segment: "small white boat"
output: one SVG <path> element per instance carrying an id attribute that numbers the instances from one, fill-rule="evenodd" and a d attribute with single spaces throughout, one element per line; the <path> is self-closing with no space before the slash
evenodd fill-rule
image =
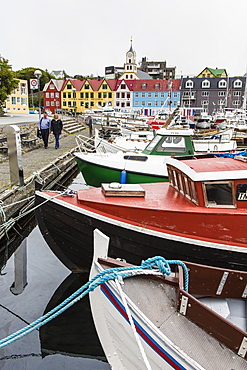
<path id="1" fill-rule="evenodd" d="M 104 275 L 104 282 L 90 293 L 90 303 L 94 321 L 99 338 L 108 361 L 113 370 L 153 370 L 180 369 L 187 370 L 191 369 L 224 370 L 229 369 L 247 369 L 246 295 L 247 273 L 187 263 L 185 267 L 181 262 L 171 261 L 176 267 L 172 273 L 168 261 L 162 261 L 161 256 L 157 263 L 163 273 L 156 269 L 148 267 L 151 259 L 146 261 L 137 269 L 132 270 L 133 266 L 119 260 L 107 258 L 109 238 L 96 229 L 94 235 L 94 256 L 90 274 L 90 280 L 100 273 L 103 274 L 106 270 L 121 266 L 123 271 L 115 271 L 114 275 Z M 125 278 L 127 273 L 132 277 Z"/>

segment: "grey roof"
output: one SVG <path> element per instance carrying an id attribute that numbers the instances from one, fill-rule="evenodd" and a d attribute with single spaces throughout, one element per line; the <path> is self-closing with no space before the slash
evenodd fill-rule
<path id="1" fill-rule="evenodd" d="M 142 79 L 152 79 L 152 77 L 147 73 L 143 71 L 138 69 L 136 73 L 139 78 Z"/>

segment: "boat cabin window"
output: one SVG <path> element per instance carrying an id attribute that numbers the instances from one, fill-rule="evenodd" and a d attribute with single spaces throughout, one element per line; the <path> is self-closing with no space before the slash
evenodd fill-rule
<path id="1" fill-rule="evenodd" d="M 161 137 L 161 136 L 157 134 L 149 144 L 146 148 L 146 149 L 150 151 L 153 150 L 153 149 L 157 144 L 159 141 Z"/>
<path id="2" fill-rule="evenodd" d="M 203 183 L 204 192 L 205 196 L 205 205 L 208 207 L 233 207 L 235 206 L 233 194 L 233 182 L 229 181 L 222 181 L 218 182 L 207 182 Z"/>
<path id="3" fill-rule="evenodd" d="M 186 152 L 186 149 L 185 138 L 181 136 L 163 136 L 157 146 L 156 151 L 159 152 L 163 153 L 166 152 L 177 152 L 182 153 Z"/>
<path id="4" fill-rule="evenodd" d="M 177 190 L 181 193 L 187 198 L 198 205 L 198 201 L 197 194 L 194 182 L 188 177 L 183 173 L 170 167 L 171 166 L 167 166 L 169 179 L 171 185 Z"/>

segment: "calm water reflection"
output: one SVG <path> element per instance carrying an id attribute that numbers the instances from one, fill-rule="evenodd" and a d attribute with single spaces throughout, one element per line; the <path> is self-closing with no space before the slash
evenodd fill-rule
<path id="1" fill-rule="evenodd" d="M 21 370 L 46 369 L 61 369 L 109 370 L 110 368 L 105 358 L 96 333 L 92 319 L 88 297 L 84 298 L 48 324 L 7 346 L 0 349 L 0 369 L 6 370 L 15 369 Z M 28 284 L 20 295 L 13 295 L 10 290 L 14 280 L 14 254 L 8 261 L 0 277 L 0 339 L 4 338 L 29 324 L 57 305 L 76 290 L 88 280 L 88 273 L 80 274 L 72 274 L 53 254 L 45 242 L 37 226 L 27 238 L 27 278 Z M 70 188 L 76 190 L 82 187 L 83 181 L 79 175 Z"/>

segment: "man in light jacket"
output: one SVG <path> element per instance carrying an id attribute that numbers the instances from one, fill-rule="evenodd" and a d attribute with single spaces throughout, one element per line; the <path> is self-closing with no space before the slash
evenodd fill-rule
<path id="1" fill-rule="evenodd" d="M 49 148 L 48 147 L 48 140 L 51 127 L 51 121 L 46 112 L 44 112 L 43 116 L 40 120 L 38 124 L 38 128 L 41 130 L 41 134 L 44 144 L 45 149 Z"/>

